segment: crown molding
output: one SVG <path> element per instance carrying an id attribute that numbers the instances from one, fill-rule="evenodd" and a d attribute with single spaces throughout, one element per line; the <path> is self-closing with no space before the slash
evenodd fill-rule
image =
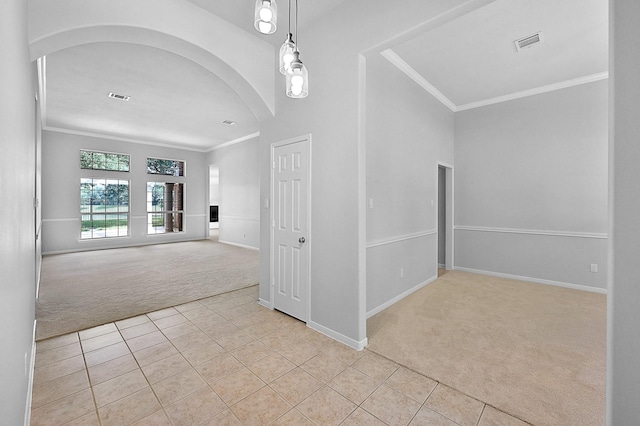
<path id="1" fill-rule="evenodd" d="M 200 152 L 207 152 L 207 149 L 200 149 L 181 145 L 158 142 L 142 140 L 133 138 L 123 137 L 112 135 L 107 135 L 94 132 L 48 126 L 43 126 L 43 130 L 69 134 L 81 136 L 85 136 L 104 139 L 115 140 L 125 142 L 140 144 L 157 146 L 181 150 Z"/>
<path id="2" fill-rule="evenodd" d="M 420 86 L 437 99 L 444 105 L 452 111 L 456 112 L 458 107 L 451 101 L 434 86 L 430 83 L 391 49 L 386 49 L 380 53 L 384 57 Z"/>
<path id="3" fill-rule="evenodd" d="M 580 77 L 555 83 L 502 96 L 491 98 L 484 100 L 457 106 L 457 111 L 463 111 L 499 103 L 549 92 L 562 89 L 589 83 L 606 79 L 610 76 L 608 72 L 603 72 Z"/>
<path id="4" fill-rule="evenodd" d="M 254 133 L 240 137 L 218 145 L 208 150 L 207 152 L 215 151 L 215 150 L 223 148 L 242 142 L 258 137 L 259 137 L 260 133 L 259 131 Z"/>
<path id="5" fill-rule="evenodd" d="M 387 49 L 379 53 L 384 57 L 412 80 L 433 96 L 439 101 L 453 112 L 458 112 L 482 107 L 549 92 L 602 80 L 606 79 L 610 76 L 608 71 L 584 76 L 551 84 L 488 99 L 473 102 L 461 105 L 456 105 L 412 67 L 391 49 Z"/>

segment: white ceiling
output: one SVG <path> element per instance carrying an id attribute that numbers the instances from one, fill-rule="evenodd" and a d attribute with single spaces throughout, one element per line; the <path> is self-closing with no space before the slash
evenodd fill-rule
<path id="1" fill-rule="evenodd" d="M 206 150 L 212 147 L 259 131 L 259 123 L 253 113 L 237 94 L 222 80 L 193 62 L 163 50 L 136 44 L 108 42 L 86 44 L 59 51 L 46 57 L 46 124 L 48 128 L 58 128 L 135 140 L 170 144 L 198 150 Z M 108 97 L 110 92 L 130 96 L 127 102 Z M 222 124 L 226 120 L 235 121 L 235 125 Z"/>
<path id="2" fill-rule="evenodd" d="M 440 27 L 393 47 L 390 60 L 401 58 L 400 66 L 409 66 L 408 72 L 414 71 L 436 89 L 459 110 L 467 106 L 486 104 L 495 99 L 550 86 L 557 87 L 562 83 L 572 80 L 576 83 L 602 77 L 608 70 L 608 0 L 499 0 Z M 542 32 L 543 43 L 517 51 L 514 41 L 537 32 Z"/>
<path id="3" fill-rule="evenodd" d="M 498 0 L 467 15 L 392 47 L 382 54 L 454 111 L 582 82 L 605 78 L 608 68 L 608 0 Z M 226 83 L 209 71 L 182 57 L 159 49 L 133 44 L 107 42 L 87 44 L 62 50 L 46 56 L 45 128 L 55 128 L 78 133 L 97 134 L 134 141 L 151 142 L 204 151 L 258 134 L 260 124 L 250 109 Z M 209 13 L 213 13 L 253 35 L 253 0 L 188 0 Z M 344 0 L 305 1 L 300 1 L 300 25 L 307 25 L 340 5 Z M 283 42 L 287 32 L 287 2 L 280 0 L 278 30 L 274 35 L 260 37 L 277 47 Z M 544 42 L 516 53 L 513 41 L 538 31 L 543 32 Z M 128 102 L 108 98 L 109 91 L 132 97 Z M 235 121 L 237 125 L 229 126 L 221 123 L 225 120 Z"/>
<path id="4" fill-rule="evenodd" d="M 256 33 L 253 24 L 255 0 L 188 0 L 192 3 L 222 18 L 247 32 Z M 301 30 L 312 22 L 324 15 L 325 15 L 346 0 L 298 0 L 298 19 L 299 27 Z M 288 32 L 288 1 L 284 0 L 277 0 L 278 14 L 277 29 L 275 33 L 264 37 L 265 40 L 279 47 L 284 41 Z M 291 0 L 291 10 L 295 15 L 295 0 Z"/>

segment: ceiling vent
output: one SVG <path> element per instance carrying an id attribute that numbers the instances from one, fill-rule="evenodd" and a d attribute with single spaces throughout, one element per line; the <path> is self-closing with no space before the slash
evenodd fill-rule
<path id="1" fill-rule="evenodd" d="M 109 93 L 109 97 L 112 98 L 124 101 L 128 101 L 130 100 L 130 96 L 117 94 L 115 93 Z"/>
<path id="2" fill-rule="evenodd" d="M 542 32 L 538 32 L 519 39 L 514 42 L 516 49 L 518 52 L 524 49 L 527 49 L 537 45 L 543 42 Z"/>

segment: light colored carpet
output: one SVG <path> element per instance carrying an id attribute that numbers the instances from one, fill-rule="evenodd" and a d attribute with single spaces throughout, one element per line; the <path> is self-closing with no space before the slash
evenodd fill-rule
<path id="1" fill-rule="evenodd" d="M 68 333 L 222 293 L 258 284 L 259 251 L 219 243 L 214 240 L 205 240 L 45 256 L 43 260 L 39 299 L 36 304 L 37 340 Z"/>
<path id="2" fill-rule="evenodd" d="M 367 321 L 369 349 L 534 425 L 604 425 L 605 393 L 606 295 L 461 272 L 452 271 Z"/>

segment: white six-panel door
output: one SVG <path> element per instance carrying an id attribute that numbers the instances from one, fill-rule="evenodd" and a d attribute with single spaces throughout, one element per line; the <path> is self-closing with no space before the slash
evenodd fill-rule
<path id="1" fill-rule="evenodd" d="M 274 308 L 306 322 L 308 318 L 309 294 L 309 215 L 310 145 L 310 137 L 306 137 L 272 145 L 272 280 L 272 291 Z"/>

